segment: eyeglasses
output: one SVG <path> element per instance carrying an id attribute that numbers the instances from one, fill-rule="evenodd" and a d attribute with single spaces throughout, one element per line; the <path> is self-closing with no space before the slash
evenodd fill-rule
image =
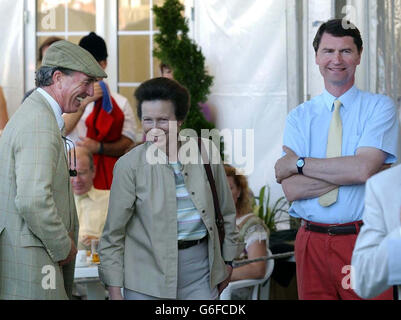
<path id="1" fill-rule="evenodd" d="M 63 141 L 64 139 L 65 144 L 65 148 L 68 159 L 69 165 L 69 173 L 70 177 L 75 177 L 77 176 L 76 163 L 76 155 L 75 146 L 74 142 L 66 137 L 62 136 Z M 71 148 L 73 151 L 74 165 L 74 169 L 72 169 L 71 160 L 72 162 L 71 152 Z M 68 153 L 67 151 L 68 148 Z"/>

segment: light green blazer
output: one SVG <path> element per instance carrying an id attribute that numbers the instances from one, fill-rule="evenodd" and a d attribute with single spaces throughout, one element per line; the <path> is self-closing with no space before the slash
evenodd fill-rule
<path id="1" fill-rule="evenodd" d="M 0 139 L 0 299 L 69 299 L 71 292 L 74 270 L 74 261 L 63 267 L 59 266 L 57 262 L 67 257 L 71 247 L 70 232 L 77 243 L 78 221 L 69 176 L 64 143 L 53 111 L 44 97 L 35 90 L 25 101 L 9 121 Z"/>
<path id="2" fill-rule="evenodd" d="M 176 298 L 178 273 L 177 216 L 176 186 L 173 169 L 168 164 L 149 164 L 146 153 L 151 144 L 148 142 L 137 147 L 119 159 L 115 165 L 107 218 L 99 246 L 100 262 L 99 273 L 102 281 L 108 286 L 124 287 L 145 294 L 162 298 Z M 213 199 L 206 173 L 202 164 L 185 164 L 182 170 L 186 187 L 208 231 L 208 249 L 211 289 L 228 277 L 225 261 L 232 261 L 241 249 L 237 242 L 238 234 L 235 227 L 235 207 L 224 169 L 223 164 L 211 164 L 222 214 L 224 218 L 225 238 L 221 253 L 218 233 L 215 221 Z M 197 151 L 196 141 L 193 149 Z"/>

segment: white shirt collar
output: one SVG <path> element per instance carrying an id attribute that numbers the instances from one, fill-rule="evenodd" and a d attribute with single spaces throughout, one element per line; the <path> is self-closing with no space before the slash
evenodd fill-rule
<path id="1" fill-rule="evenodd" d="M 37 91 L 40 92 L 49 103 L 55 115 L 59 129 L 60 129 L 60 132 L 64 127 L 64 121 L 62 117 L 62 110 L 61 108 L 54 98 L 41 88 L 37 88 Z"/>

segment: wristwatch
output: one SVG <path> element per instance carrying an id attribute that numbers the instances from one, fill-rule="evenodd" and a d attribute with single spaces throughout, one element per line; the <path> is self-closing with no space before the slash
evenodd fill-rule
<path id="1" fill-rule="evenodd" d="M 298 171 L 298 173 L 303 175 L 303 168 L 305 164 L 305 159 L 304 157 L 300 157 L 297 161 L 296 164 Z"/>
<path id="2" fill-rule="evenodd" d="M 100 147 L 97 153 L 97 154 L 102 155 L 103 155 L 104 149 L 103 141 L 102 143 L 100 140 Z"/>

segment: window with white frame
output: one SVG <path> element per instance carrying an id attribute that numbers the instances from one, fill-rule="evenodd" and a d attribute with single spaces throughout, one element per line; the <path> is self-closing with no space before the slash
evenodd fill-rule
<path id="1" fill-rule="evenodd" d="M 78 44 L 80 39 L 91 31 L 96 31 L 96 0 L 36 0 L 36 6 L 37 10 L 36 17 L 36 48 L 37 50 L 47 38 L 54 36 L 71 41 L 72 42 Z"/>
<path id="2" fill-rule="evenodd" d="M 65 39 L 77 44 L 82 37 L 93 31 L 105 39 L 109 52 L 107 72 L 109 76 L 107 80 L 111 89 L 116 90 L 127 98 L 134 109 L 136 104 L 133 95 L 140 83 L 153 77 L 160 76 L 159 61 L 153 56 L 154 40 L 154 34 L 158 32 L 155 23 L 155 19 L 152 9 L 154 5 L 162 6 L 165 0 L 36 0 L 36 2 L 26 0 L 26 16 L 32 16 L 31 19 L 26 18 L 25 32 L 28 36 L 25 41 L 26 63 L 26 90 L 32 88 L 34 81 L 34 71 L 37 67 L 38 49 L 47 38 L 55 36 Z M 181 0 L 182 3 L 192 3 L 192 1 Z"/>
<path id="3" fill-rule="evenodd" d="M 140 83 L 161 74 L 158 69 L 159 61 L 153 57 L 154 39 L 154 34 L 158 32 L 156 28 L 154 16 L 152 11 L 153 5 L 162 5 L 165 0 L 118 0 L 118 28 L 117 33 L 118 41 L 118 91 L 129 99 L 133 107 L 135 103 L 133 95 Z"/>

